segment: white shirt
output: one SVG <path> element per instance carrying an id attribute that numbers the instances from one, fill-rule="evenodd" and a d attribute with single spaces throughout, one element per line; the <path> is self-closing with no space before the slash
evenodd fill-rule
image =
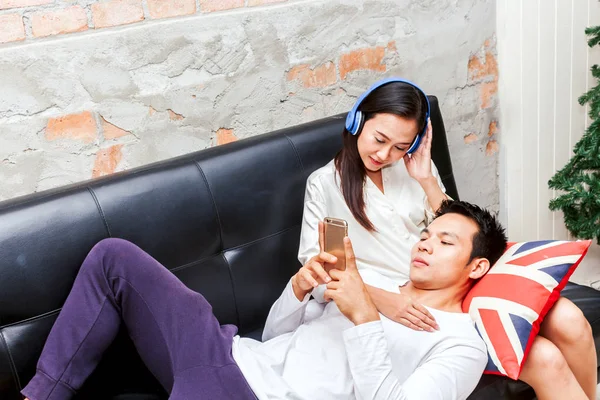
<path id="1" fill-rule="evenodd" d="M 397 400 L 402 399 L 435 400 L 466 399 L 478 383 L 487 361 L 487 352 L 468 315 L 430 309 L 441 329 L 433 333 L 414 331 L 390 320 L 381 315 L 381 320 L 356 326 L 342 314 L 334 303 L 319 304 L 312 300 L 311 304 L 320 308 L 320 314 L 311 320 L 304 320 L 309 294 L 301 303 L 295 296 L 289 282 L 282 295 L 272 307 L 265 326 L 262 343 L 252 339 L 235 336 L 232 350 L 233 356 L 259 400 L 338 400 Z M 365 271 L 360 274 L 368 284 L 398 293 L 397 283 L 373 271 Z"/>
<path id="2" fill-rule="evenodd" d="M 385 195 L 367 176 L 364 188 L 366 214 L 376 228 L 376 232 L 370 232 L 357 222 L 346 203 L 339 185 L 340 181 L 333 161 L 309 175 L 306 189 L 299 252 L 299 260 L 302 265 L 319 252 L 318 239 L 318 222 L 327 217 L 341 218 L 348 222 L 348 235 L 352 241 L 358 269 L 371 269 L 398 281 L 408 281 L 411 249 L 419 241 L 420 232 L 433 218 L 433 212 L 424 191 L 418 182 L 409 175 L 402 158 L 396 163 L 381 170 Z M 445 189 L 436 168 L 432 161 L 432 171 L 444 193 Z M 319 295 L 314 293 L 315 298 L 320 299 Z"/>

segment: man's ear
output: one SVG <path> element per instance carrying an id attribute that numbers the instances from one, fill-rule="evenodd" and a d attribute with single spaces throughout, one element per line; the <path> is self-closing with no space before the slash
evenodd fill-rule
<path id="1" fill-rule="evenodd" d="M 488 259 L 484 258 L 476 258 L 471 261 L 469 266 L 470 270 L 469 277 L 474 280 L 477 280 L 484 276 L 490 269 L 490 263 Z"/>

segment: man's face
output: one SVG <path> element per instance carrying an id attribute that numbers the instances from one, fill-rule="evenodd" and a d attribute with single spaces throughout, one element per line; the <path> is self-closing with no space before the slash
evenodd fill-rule
<path id="1" fill-rule="evenodd" d="M 428 290 L 448 288 L 457 285 L 461 285 L 468 281 L 471 270 L 469 261 L 472 249 L 472 241 L 479 228 L 476 223 L 463 215 L 449 213 L 436 218 L 421 234 L 420 240 L 413 248 L 411 254 L 410 279 L 415 287 Z"/>

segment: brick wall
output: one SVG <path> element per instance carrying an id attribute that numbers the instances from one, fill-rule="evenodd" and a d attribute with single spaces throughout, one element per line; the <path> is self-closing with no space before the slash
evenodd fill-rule
<path id="1" fill-rule="evenodd" d="M 383 76 L 399 75 L 417 82 L 429 93 L 437 95 L 442 106 L 460 193 L 464 198 L 494 208 L 498 207 L 497 160 L 499 125 L 497 121 L 497 94 L 498 72 L 495 53 L 495 0 L 368 1 L 354 0 L 125 0 L 0 0 L 0 105 L 0 200 L 104 175 L 231 141 L 347 111 L 365 88 Z M 473 179 L 484 184 L 473 186 Z"/>
<path id="2" fill-rule="evenodd" d="M 85 31 L 89 29 L 95 30 L 167 18 L 186 16 L 198 13 L 207 13 L 245 7 L 251 7 L 283 2 L 288 0 L 125 0 L 91 1 L 31 0 L 0 0 L 0 43 L 18 41 L 33 40 L 44 37 L 67 34 Z"/>

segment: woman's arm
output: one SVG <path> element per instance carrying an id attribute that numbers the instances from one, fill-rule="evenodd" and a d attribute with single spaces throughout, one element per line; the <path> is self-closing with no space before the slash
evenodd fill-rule
<path id="1" fill-rule="evenodd" d="M 448 198 L 443 188 L 440 183 L 439 176 L 431 158 L 432 130 L 431 122 L 428 121 L 427 131 L 421 144 L 414 154 L 404 156 L 404 161 L 409 175 L 420 184 L 425 193 L 432 211 L 434 213 L 438 210 L 442 202 Z"/>
<path id="2" fill-rule="evenodd" d="M 431 209 L 434 213 L 438 210 L 440 206 L 443 201 L 449 198 L 439 185 L 438 179 L 432 175 L 430 177 L 420 180 L 419 183 L 423 189 L 427 197 Z"/>
<path id="3" fill-rule="evenodd" d="M 432 314 L 422 305 L 413 301 L 410 297 L 401 293 L 394 293 L 368 285 L 366 285 L 369 294 L 378 311 L 385 316 L 390 319 L 414 330 L 433 332 L 440 329 Z"/>

